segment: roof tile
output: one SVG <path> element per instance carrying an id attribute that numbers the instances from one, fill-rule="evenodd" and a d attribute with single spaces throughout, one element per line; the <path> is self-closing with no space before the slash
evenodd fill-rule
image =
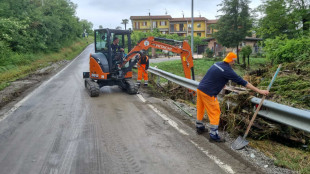
<path id="1" fill-rule="evenodd" d="M 145 19 L 143 20 L 148 19 L 169 19 L 173 18 L 169 15 L 159 15 L 157 16 L 131 16 L 130 19 L 133 20 L 142 20 Z"/>

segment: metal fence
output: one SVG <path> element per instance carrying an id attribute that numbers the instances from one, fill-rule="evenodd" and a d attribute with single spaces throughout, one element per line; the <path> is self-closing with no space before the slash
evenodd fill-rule
<path id="1" fill-rule="evenodd" d="M 280 104 L 266 100 L 264 100 L 262 107 L 262 108 L 258 113 L 258 115 L 262 116 L 274 121 L 305 131 L 310 133 L 310 111 L 308 110 L 304 110 L 295 108 L 285 105 Z M 178 76 L 168 72 L 152 67 L 150 67 L 149 70 L 150 73 L 157 75 L 166 79 L 172 82 L 189 89 L 196 91 L 199 83 L 200 82 Z M 261 100 L 262 99 L 258 98 L 255 97 L 250 100 L 254 104 L 259 104 Z"/>

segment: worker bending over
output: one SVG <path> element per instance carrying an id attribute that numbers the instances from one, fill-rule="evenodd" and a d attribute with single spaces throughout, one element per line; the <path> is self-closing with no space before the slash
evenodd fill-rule
<path id="1" fill-rule="evenodd" d="M 218 134 L 218 129 L 221 111 L 220 110 L 220 106 L 217 97 L 219 93 L 224 87 L 226 83 L 230 80 L 238 84 L 246 87 L 256 92 L 264 95 L 268 95 L 268 90 L 261 90 L 255 87 L 251 84 L 243 79 L 234 72 L 231 66 L 234 64 L 237 57 L 235 53 L 231 52 L 224 58 L 223 62 L 218 62 L 211 66 L 199 84 L 197 91 L 197 112 L 196 129 L 198 134 L 205 132 L 205 126 L 202 121 L 204 113 L 206 109 L 210 122 L 210 133 L 209 131 L 211 141 L 220 142 L 224 142 Z"/>
<path id="2" fill-rule="evenodd" d="M 144 79 L 144 86 L 148 86 L 148 73 L 147 71 L 149 67 L 149 59 L 147 55 L 146 56 L 146 52 L 144 52 L 141 56 L 141 57 L 137 64 L 138 72 L 138 76 L 136 85 L 140 87 L 142 78 Z"/>

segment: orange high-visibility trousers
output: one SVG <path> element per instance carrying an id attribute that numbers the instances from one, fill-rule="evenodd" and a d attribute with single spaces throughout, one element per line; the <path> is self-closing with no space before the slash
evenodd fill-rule
<path id="1" fill-rule="evenodd" d="M 211 125 L 219 125 L 220 115 L 221 113 L 219 103 L 217 97 L 212 97 L 204 93 L 198 89 L 197 90 L 197 105 L 196 103 L 197 111 L 197 120 L 202 121 L 205 111 L 206 109 L 210 122 Z"/>
<path id="2" fill-rule="evenodd" d="M 147 83 L 148 79 L 148 74 L 146 70 L 145 71 L 146 65 L 145 64 L 142 64 L 137 66 L 138 68 L 138 76 L 137 81 L 141 81 L 142 80 L 142 76 L 145 82 L 146 81 Z"/>

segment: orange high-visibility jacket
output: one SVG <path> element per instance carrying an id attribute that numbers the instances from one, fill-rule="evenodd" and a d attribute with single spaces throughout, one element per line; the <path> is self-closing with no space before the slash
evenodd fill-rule
<path id="1" fill-rule="evenodd" d="M 138 63 L 138 65 L 145 64 L 146 66 L 145 65 L 145 69 L 146 71 L 149 67 L 149 60 L 148 56 L 142 56 Z"/>

